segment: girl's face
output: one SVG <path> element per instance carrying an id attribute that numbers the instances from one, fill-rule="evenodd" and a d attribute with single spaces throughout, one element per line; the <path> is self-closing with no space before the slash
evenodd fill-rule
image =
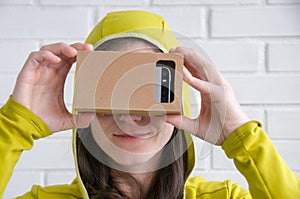
<path id="1" fill-rule="evenodd" d="M 164 121 L 163 117 L 154 117 L 135 115 L 121 114 L 119 115 L 99 115 L 92 123 L 92 129 L 93 135 L 100 146 L 113 160 L 122 165 L 127 165 L 127 166 L 145 163 L 146 161 L 150 159 L 161 150 L 170 139 L 172 135 L 174 127 Z"/>
<path id="2" fill-rule="evenodd" d="M 145 163 L 157 154 L 166 144 L 171 138 L 174 128 L 171 124 L 165 122 L 163 116 L 157 117 L 153 117 L 130 114 L 121 114 L 117 115 L 98 115 L 91 123 L 92 132 L 96 142 L 108 156 L 109 155 L 116 163 L 127 166 L 140 165 Z M 137 42 L 125 48 L 127 49 L 122 48 L 122 51 L 152 52 L 155 51 L 146 44 L 142 42 Z"/>

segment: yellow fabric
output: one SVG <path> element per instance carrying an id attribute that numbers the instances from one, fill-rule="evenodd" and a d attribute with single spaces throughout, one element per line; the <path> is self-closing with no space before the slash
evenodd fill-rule
<path id="1" fill-rule="evenodd" d="M 298 198 L 300 195 L 300 183 L 299 179 L 288 167 L 277 151 L 265 132 L 263 130 L 259 122 L 252 121 L 239 128 L 227 138 L 222 147 L 229 158 L 233 158 L 237 168 L 245 177 L 249 183 L 250 193 L 246 191 L 236 184 L 233 184 L 230 180 L 223 182 L 214 182 L 206 181 L 200 177 L 195 177 L 188 179 L 185 189 L 186 198 L 191 199 L 205 199 L 220 198 L 224 199 L 253 198 L 261 199 L 268 198 L 276 199 L 289 198 Z M 10 98 L 6 104 L 0 110 L 0 174 L 0 196 L 1 198 L 13 171 L 15 165 L 23 150 L 28 150 L 32 147 L 34 140 L 51 135 L 49 128 L 35 115 L 17 102 Z M 80 190 L 77 179 L 75 179 L 71 185 L 61 185 L 45 187 L 33 186 L 31 191 L 17 198 L 21 199 L 49 199 L 64 198 L 71 199 L 84 198 Z"/>
<path id="2" fill-rule="evenodd" d="M 253 198 L 300 198 L 300 181 L 298 176 L 291 171 L 286 163 L 278 153 L 275 147 L 268 137 L 266 133 L 263 131 L 261 123 L 257 122 L 249 122 L 238 129 L 230 136 L 224 142 L 222 147 L 229 158 L 234 159 L 235 165 L 247 180 Z"/>
<path id="3" fill-rule="evenodd" d="M 176 38 L 165 21 L 163 17 L 149 12 L 137 10 L 130 10 L 126 11 L 123 11 L 108 13 L 94 28 L 88 36 L 85 42 L 91 44 L 95 47 L 104 42 L 105 41 L 115 38 L 136 37 L 144 39 L 148 41 L 161 48 L 165 52 L 172 48 L 178 47 L 178 43 Z"/>
<path id="4" fill-rule="evenodd" d="M 0 110 L 0 198 L 1 198 L 5 188 L 12 174 L 14 167 L 18 160 L 23 150 L 31 150 L 34 140 L 47 136 L 52 134 L 50 130 L 44 122 L 38 117 L 26 108 L 18 103 L 12 98 L 9 98 L 7 104 L 3 106 Z"/>

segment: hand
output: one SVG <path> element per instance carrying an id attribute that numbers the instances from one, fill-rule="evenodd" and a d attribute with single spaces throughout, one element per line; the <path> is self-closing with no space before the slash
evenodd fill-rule
<path id="1" fill-rule="evenodd" d="M 170 51 L 172 53 L 182 53 L 184 56 L 184 64 L 186 67 L 183 72 L 183 80 L 200 92 L 201 98 L 201 102 L 200 115 L 195 119 L 191 119 L 181 115 L 167 115 L 167 122 L 171 123 L 178 128 L 188 131 L 196 136 L 213 144 L 221 145 L 230 134 L 236 129 L 245 123 L 249 121 L 249 119 L 243 111 L 236 98 L 230 85 L 221 75 L 209 60 L 199 53 L 191 49 L 179 47 Z"/>
<path id="2" fill-rule="evenodd" d="M 68 73 L 72 65 L 76 60 L 77 50 L 92 50 L 92 46 L 88 44 L 84 44 L 78 43 L 70 45 L 63 43 L 57 43 L 44 46 L 37 52 L 32 52 L 28 58 L 18 76 L 17 81 L 12 96 L 16 100 L 41 118 L 49 127 L 54 132 L 79 127 L 86 127 L 93 118 L 93 114 L 84 114 L 72 115 L 67 109 L 64 102 L 64 84 Z"/>

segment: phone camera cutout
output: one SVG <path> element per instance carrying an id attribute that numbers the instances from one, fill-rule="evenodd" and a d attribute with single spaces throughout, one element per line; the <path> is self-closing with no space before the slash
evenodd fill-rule
<path id="1" fill-rule="evenodd" d="M 175 62 L 171 60 L 159 60 L 156 64 L 156 79 L 155 94 L 155 98 L 156 102 L 163 103 L 170 103 L 174 101 L 174 88 Z"/>

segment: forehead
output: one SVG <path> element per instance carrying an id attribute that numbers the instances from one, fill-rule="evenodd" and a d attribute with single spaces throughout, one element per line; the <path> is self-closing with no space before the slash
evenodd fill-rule
<path id="1" fill-rule="evenodd" d="M 159 52 L 157 48 L 154 48 L 148 45 L 140 43 L 138 44 L 139 43 L 134 43 L 134 44 L 130 46 L 126 46 L 126 48 L 121 50 L 126 51 L 142 52 Z"/>
<path id="2" fill-rule="evenodd" d="M 131 42 L 126 45 L 120 46 L 119 45 L 119 49 L 115 49 L 115 50 L 122 51 L 126 51 L 143 52 L 160 52 L 159 49 L 153 46 L 151 46 L 144 42 L 139 42 L 133 41 L 135 42 Z"/>
<path id="3" fill-rule="evenodd" d="M 99 50 L 110 51 L 110 50 L 115 51 L 126 51 L 145 52 L 162 52 L 157 46 L 153 44 L 146 40 L 138 38 L 130 37 L 128 38 L 119 38 L 106 41 L 95 48 L 95 50 Z"/>

